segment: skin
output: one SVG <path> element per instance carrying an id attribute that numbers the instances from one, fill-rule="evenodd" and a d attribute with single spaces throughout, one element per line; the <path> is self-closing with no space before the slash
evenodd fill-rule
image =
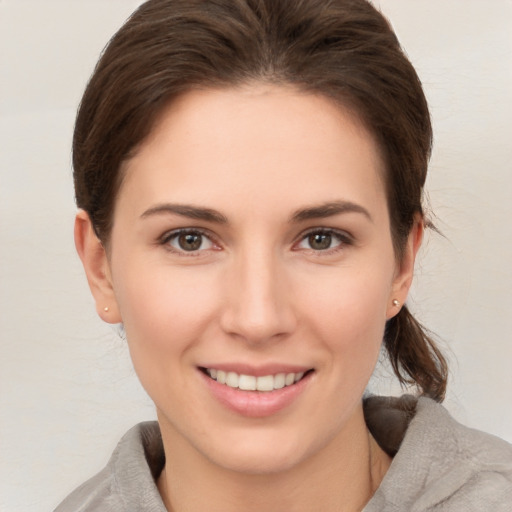
<path id="1" fill-rule="evenodd" d="M 173 102 L 135 156 L 124 165 L 125 179 L 117 198 L 108 252 L 96 238 L 86 212 L 78 212 L 75 228 L 76 243 L 101 317 L 108 323 L 123 322 L 134 366 L 143 385 L 155 403 L 168 461 L 158 483 L 168 510 L 259 510 L 326 511 L 361 510 L 380 483 L 391 461 L 366 431 L 360 400 L 377 361 L 386 321 L 399 311 L 392 300 L 405 301 L 411 283 L 415 256 L 421 241 L 422 223 L 417 219 L 400 262 L 393 251 L 381 158 L 374 140 L 355 118 L 325 98 L 282 87 L 255 84 L 237 89 L 192 91 Z M 292 403 L 270 416 L 255 418 L 233 412 L 213 397 L 198 366 L 214 367 L 226 363 L 254 365 L 287 364 L 314 369 L 302 391 Z M 198 228 L 203 232 L 200 250 L 183 251 L 173 230 Z M 190 209 L 176 212 L 175 205 L 214 210 L 217 218 L 190 218 Z M 326 250 L 311 243 L 310 232 L 331 237 Z M 337 214 L 317 207 L 335 202 Z"/>

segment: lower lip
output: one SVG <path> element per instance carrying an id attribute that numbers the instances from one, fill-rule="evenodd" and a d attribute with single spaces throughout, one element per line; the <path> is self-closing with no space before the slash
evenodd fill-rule
<path id="1" fill-rule="evenodd" d="M 229 409 L 243 416 L 258 418 L 270 416 L 277 413 L 290 406 L 300 396 L 307 386 L 313 372 L 309 373 L 296 383 L 278 390 L 268 392 L 248 391 L 233 388 L 219 383 L 200 371 L 201 375 L 215 398 L 223 405 Z"/>

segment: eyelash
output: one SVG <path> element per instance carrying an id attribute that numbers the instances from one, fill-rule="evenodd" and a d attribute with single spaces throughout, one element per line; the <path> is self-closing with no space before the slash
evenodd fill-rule
<path id="1" fill-rule="evenodd" d="M 212 250 L 217 250 L 220 246 L 210 232 L 199 228 L 181 228 L 164 234 L 159 240 L 159 244 L 165 246 L 167 250 L 184 257 L 198 257 L 207 250 L 211 250 L 212 248 L 192 250 L 179 249 L 171 246 L 170 242 L 178 238 L 183 235 L 193 235 L 203 237 L 202 244 L 205 237 L 215 248 Z M 302 249 L 297 246 L 312 236 L 319 235 L 329 236 L 338 241 L 338 245 L 331 248 L 322 249 L 306 248 L 304 249 L 318 255 L 325 254 L 334 254 L 353 244 L 353 237 L 346 232 L 331 228 L 313 228 L 301 234 L 297 242 L 294 243 L 292 250 L 297 251 Z"/>
<path id="2" fill-rule="evenodd" d="M 307 248 L 307 250 L 319 256 L 322 255 L 329 255 L 337 253 L 339 251 L 343 250 L 348 246 L 353 245 L 354 241 L 352 236 L 347 233 L 347 232 L 331 228 L 313 228 L 301 234 L 298 242 L 294 246 L 294 247 L 307 240 L 310 236 L 320 235 L 329 236 L 338 241 L 338 245 L 331 248 L 319 249 Z M 300 249 L 294 249 L 299 251 Z"/>
<path id="3" fill-rule="evenodd" d="M 183 235 L 193 235 L 202 237 L 206 239 L 215 247 L 220 247 L 210 232 L 199 228 L 182 228 L 165 233 L 159 240 L 160 245 L 163 245 L 170 252 L 186 257 L 199 257 L 206 250 L 210 250 L 210 248 L 201 250 L 197 250 L 187 251 L 183 249 L 178 249 L 170 245 L 171 241 L 178 238 Z"/>

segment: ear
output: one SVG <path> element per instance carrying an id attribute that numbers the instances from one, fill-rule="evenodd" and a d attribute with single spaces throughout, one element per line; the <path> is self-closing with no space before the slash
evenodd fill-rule
<path id="1" fill-rule="evenodd" d="M 122 321 L 120 316 L 118 307 L 113 288 L 109 262 L 104 246 L 95 234 L 89 215 L 85 211 L 81 210 L 76 214 L 74 229 L 74 237 L 76 249 L 81 260 L 87 277 L 88 283 L 96 304 L 96 309 L 98 314 L 105 322 L 114 324 Z"/>
<path id="2" fill-rule="evenodd" d="M 392 286 L 387 313 L 387 319 L 391 318 L 399 312 L 401 307 L 405 302 L 413 280 L 415 259 L 422 242 L 424 230 L 424 225 L 423 218 L 418 215 L 415 219 L 414 224 L 409 234 L 401 260 L 397 262 L 397 266 Z"/>

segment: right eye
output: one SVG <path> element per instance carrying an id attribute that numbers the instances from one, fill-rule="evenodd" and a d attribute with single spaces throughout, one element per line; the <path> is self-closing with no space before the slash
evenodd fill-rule
<path id="1" fill-rule="evenodd" d="M 212 249 L 215 246 L 211 239 L 202 232 L 197 230 L 188 230 L 181 229 L 168 233 L 162 240 L 162 244 L 170 246 L 171 250 L 181 253 L 197 253 L 201 251 Z"/>

